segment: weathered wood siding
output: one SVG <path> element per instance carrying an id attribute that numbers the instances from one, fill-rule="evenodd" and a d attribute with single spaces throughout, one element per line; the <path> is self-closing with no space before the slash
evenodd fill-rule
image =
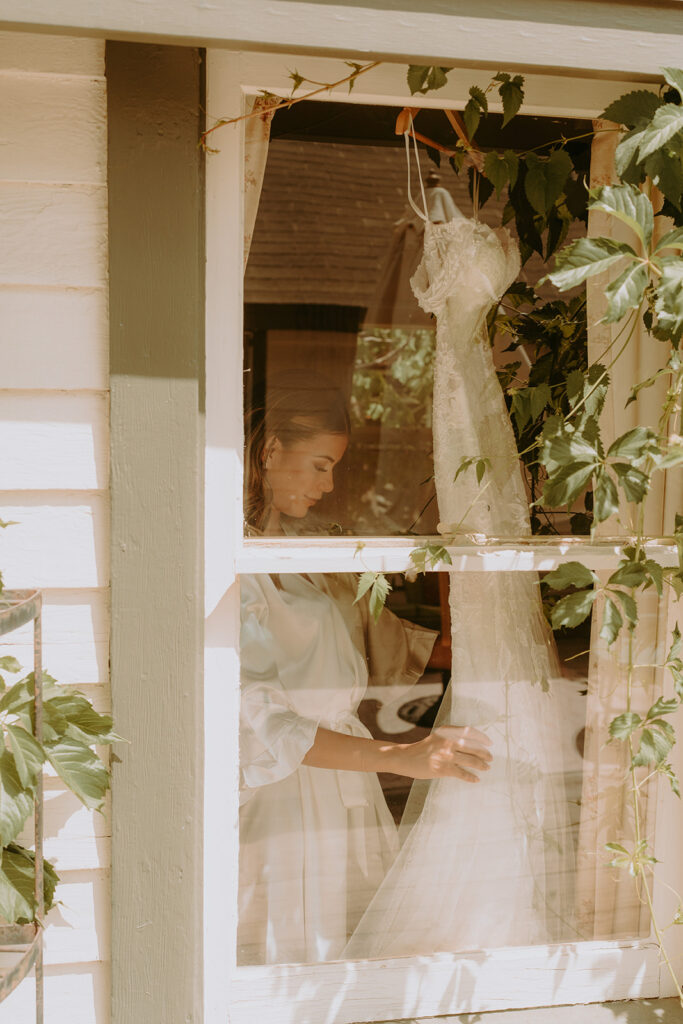
<path id="1" fill-rule="evenodd" d="M 109 599 L 109 517 L 106 121 L 103 41 L 9 32 L 0 34 L 0 215 L 3 225 L 3 244 L 0 248 L 0 465 L 0 517 L 19 521 L 0 534 L 0 566 L 7 586 L 44 588 L 44 665 L 61 683 L 77 685 L 104 711 L 110 704 L 108 673 Z M 106 1024 L 109 1019 L 110 875 L 110 827 L 108 817 L 87 811 L 54 777 L 46 778 L 46 852 L 63 878 L 59 893 L 62 904 L 49 915 L 46 937 L 46 1021 L 68 1020 L 72 1024 Z M 33 981 L 27 980 L 0 1008 L 0 1024 L 33 1024 Z M 32 664 L 31 632 L 26 629 L 6 639 L 2 653 L 14 653 L 24 665 Z"/>

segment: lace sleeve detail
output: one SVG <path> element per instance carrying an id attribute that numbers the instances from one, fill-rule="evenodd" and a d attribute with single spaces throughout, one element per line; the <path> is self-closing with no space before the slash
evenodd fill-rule
<path id="1" fill-rule="evenodd" d="M 410 283 L 416 297 L 424 311 L 440 316 L 447 301 L 457 295 L 463 312 L 479 310 L 497 300 L 517 275 L 520 264 L 519 251 L 507 229 L 494 230 L 480 222 L 461 217 L 442 224 L 427 223 L 425 227 L 424 256 Z"/>

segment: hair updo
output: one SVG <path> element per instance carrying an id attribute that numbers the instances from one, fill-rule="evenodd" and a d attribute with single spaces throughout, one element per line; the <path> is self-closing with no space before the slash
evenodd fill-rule
<path id="1" fill-rule="evenodd" d="M 280 375 L 277 380 L 268 386 L 265 404 L 248 410 L 245 419 L 244 507 L 246 530 L 261 532 L 265 525 L 270 505 L 270 492 L 265 475 L 266 443 L 269 438 L 277 438 L 285 449 L 323 433 L 350 435 L 349 413 L 341 390 L 327 378 L 309 371 L 289 371 Z"/>

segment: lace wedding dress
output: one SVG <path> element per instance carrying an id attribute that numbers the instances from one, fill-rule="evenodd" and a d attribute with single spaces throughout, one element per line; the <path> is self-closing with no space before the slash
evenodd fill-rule
<path id="1" fill-rule="evenodd" d="M 436 724 L 474 725 L 487 731 L 493 741 L 494 766 L 474 785 L 450 779 L 414 783 L 401 827 L 402 849 L 348 944 L 344 955 L 353 959 L 543 943 L 575 937 L 571 919 L 573 860 L 561 751 L 561 728 L 552 695 L 559 673 L 553 641 L 543 616 L 536 573 L 454 572 L 449 576 L 453 663 L 451 681 Z M 511 284 L 520 268 L 516 244 L 505 229 L 496 231 L 459 213 L 446 224 L 425 223 L 424 258 L 411 282 L 421 306 L 437 316 L 433 419 L 435 478 L 442 533 L 481 533 L 490 536 L 530 536 L 528 506 L 515 441 L 494 366 L 485 324 L 486 313 Z M 479 486 L 473 468 L 456 475 L 464 457 L 486 458 L 487 470 Z"/>

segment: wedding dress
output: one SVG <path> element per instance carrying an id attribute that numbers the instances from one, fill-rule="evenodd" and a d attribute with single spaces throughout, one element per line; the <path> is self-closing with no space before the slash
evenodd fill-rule
<path id="1" fill-rule="evenodd" d="M 561 683 L 552 636 L 544 621 L 536 573 L 451 572 L 450 607 L 452 626 L 452 678 L 435 726 L 475 724 L 493 738 L 493 767 L 474 785 L 447 778 L 413 784 L 401 827 L 402 849 L 346 947 L 344 957 L 365 958 L 534 944 L 576 937 L 571 917 L 574 852 L 568 814 L 561 754 L 561 727 L 551 693 Z M 426 222 L 423 259 L 411 282 L 421 306 L 437 317 L 433 420 L 435 477 L 442 533 L 530 536 L 528 506 L 515 441 L 495 369 L 486 329 L 486 314 L 519 273 L 517 245 L 505 229 L 496 231 L 459 213 L 443 225 Z M 457 474 L 463 458 L 485 458 L 487 470 L 479 486 L 473 468 Z"/>

